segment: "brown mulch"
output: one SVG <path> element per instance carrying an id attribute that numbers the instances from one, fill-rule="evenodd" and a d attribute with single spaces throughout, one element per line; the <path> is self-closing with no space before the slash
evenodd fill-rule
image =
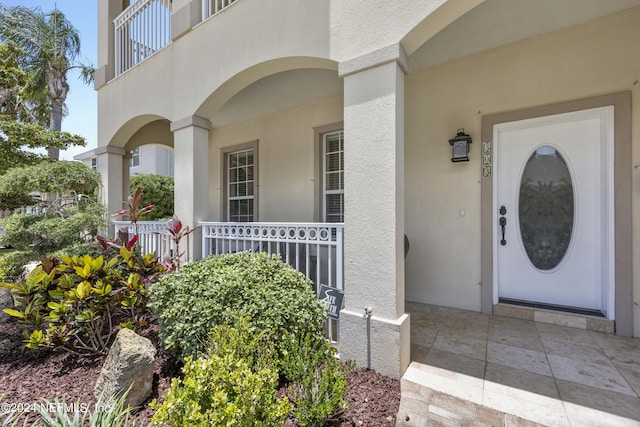
<path id="1" fill-rule="evenodd" d="M 8 403 L 14 407 L 31 405 L 42 397 L 51 401 L 55 399 L 94 405 L 93 389 L 105 357 L 80 357 L 61 351 L 35 351 L 24 349 L 21 332 L 21 325 L 14 322 L 0 323 L 0 405 Z M 333 427 L 360 426 L 379 426 L 394 425 L 400 401 L 400 385 L 398 380 L 383 376 L 376 372 L 365 368 L 357 368 L 348 375 L 349 386 L 345 397 L 349 406 L 337 419 L 328 424 Z M 172 378 L 180 375 L 180 366 L 170 353 L 159 349 L 155 364 L 153 393 L 142 409 L 135 414 L 136 425 L 146 426 L 153 412 L 147 403 L 153 399 L 161 397 L 165 389 L 169 387 Z M 158 348 L 157 327 L 149 329 L 145 334 Z"/>

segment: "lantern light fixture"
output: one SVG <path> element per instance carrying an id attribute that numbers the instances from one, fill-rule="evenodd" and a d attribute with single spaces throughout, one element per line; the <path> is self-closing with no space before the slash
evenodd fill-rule
<path id="1" fill-rule="evenodd" d="M 455 137 L 449 140 L 449 143 L 452 147 L 452 155 L 451 162 L 460 162 L 469 161 L 469 145 L 472 141 L 471 137 L 465 133 L 464 128 L 458 129 Z"/>

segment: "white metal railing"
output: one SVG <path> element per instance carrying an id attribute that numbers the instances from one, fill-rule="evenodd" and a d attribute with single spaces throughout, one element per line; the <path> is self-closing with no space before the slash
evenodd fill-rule
<path id="1" fill-rule="evenodd" d="M 171 42 L 171 22 L 172 0 L 137 0 L 127 8 L 114 20 L 115 32 L 115 72 L 116 76 L 131 68 Z"/>
<path id="2" fill-rule="evenodd" d="M 138 221 L 137 224 L 138 239 L 137 244 L 143 254 L 151 253 L 155 252 L 161 259 L 166 259 L 173 256 L 175 250 L 173 242 L 167 234 L 167 221 Z M 113 221 L 115 228 L 115 234 L 117 238 L 119 231 L 123 230 L 127 232 L 130 239 L 136 232 L 136 226 L 128 221 Z"/>
<path id="3" fill-rule="evenodd" d="M 206 19 L 216 14 L 232 4 L 236 0 L 202 0 L 202 20 Z"/>
<path id="4" fill-rule="evenodd" d="M 314 291 L 319 295 L 320 285 L 326 285 L 340 290 L 344 290 L 343 261 L 343 224 L 329 223 L 256 223 L 201 222 L 203 245 L 203 258 L 215 254 L 231 253 L 249 250 L 281 255 L 282 260 L 306 275 L 314 284 Z M 338 344 L 338 320 L 329 319 L 327 323 L 327 336 L 332 343 Z"/>

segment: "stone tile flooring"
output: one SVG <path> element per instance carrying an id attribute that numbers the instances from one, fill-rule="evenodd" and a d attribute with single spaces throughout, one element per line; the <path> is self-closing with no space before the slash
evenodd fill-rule
<path id="1" fill-rule="evenodd" d="M 403 387 L 413 381 L 425 385 L 430 397 L 426 399 L 425 391 L 412 393 L 413 398 L 432 401 L 419 403 L 432 414 L 413 415 L 416 422 L 399 422 L 398 425 L 467 425 L 466 418 L 459 412 L 469 412 L 467 405 L 496 412 L 505 425 L 599 426 L 640 425 L 640 340 L 591 331 L 422 304 L 407 302 L 407 310 L 411 316 L 411 365 L 403 379 Z M 442 394 L 463 403 L 445 410 L 432 402 Z M 398 419 L 402 421 L 402 404 Z M 476 420 L 470 424 L 484 425 Z"/>

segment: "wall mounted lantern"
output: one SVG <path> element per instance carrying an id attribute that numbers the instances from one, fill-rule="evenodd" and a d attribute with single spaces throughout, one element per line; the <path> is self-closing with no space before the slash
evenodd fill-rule
<path id="1" fill-rule="evenodd" d="M 468 152 L 469 154 L 469 145 L 472 141 L 471 137 L 465 133 L 463 128 L 458 129 L 455 137 L 449 140 L 450 145 L 452 146 L 452 155 L 451 162 L 458 162 L 469 161 Z"/>

